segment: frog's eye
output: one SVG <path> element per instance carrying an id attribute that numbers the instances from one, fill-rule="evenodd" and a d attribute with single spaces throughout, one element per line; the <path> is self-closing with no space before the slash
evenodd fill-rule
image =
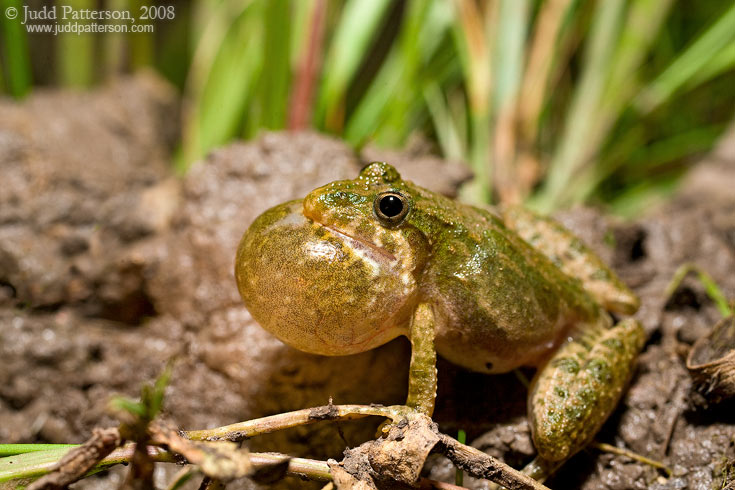
<path id="1" fill-rule="evenodd" d="M 393 191 L 387 191 L 377 195 L 374 202 L 374 211 L 379 220 L 386 226 L 394 226 L 400 223 L 406 216 L 410 209 L 410 203 L 408 198 L 399 192 Z"/>

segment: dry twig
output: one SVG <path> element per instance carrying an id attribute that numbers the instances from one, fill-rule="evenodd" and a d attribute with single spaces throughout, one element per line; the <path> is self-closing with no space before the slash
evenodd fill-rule
<path id="1" fill-rule="evenodd" d="M 72 449 L 61 458 L 52 471 L 37 480 L 28 486 L 28 490 L 53 490 L 65 488 L 70 484 L 81 478 L 98 463 L 114 450 L 121 442 L 120 434 L 117 428 L 111 428 L 105 429 L 95 428 L 90 439 L 80 446 Z"/>

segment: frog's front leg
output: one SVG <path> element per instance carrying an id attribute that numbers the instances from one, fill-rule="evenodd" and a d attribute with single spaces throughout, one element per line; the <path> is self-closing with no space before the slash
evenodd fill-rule
<path id="1" fill-rule="evenodd" d="M 429 416 L 433 413 L 437 387 L 436 352 L 434 343 L 435 335 L 435 321 L 433 309 L 429 303 L 420 303 L 414 311 L 410 326 L 410 339 L 412 346 L 412 352 L 409 373 L 409 379 L 408 396 L 406 405 L 422 412 Z"/>
<path id="2" fill-rule="evenodd" d="M 605 328 L 603 319 L 578 338 L 562 346 L 537 375 L 529 392 L 529 415 L 534 443 L 539 455 L 523 471 L 541 482 L 565 461 L 590 442 L 616 406 L 626 385 L 632 376 L 635 360 L 645 341 L 645 334 L 639 323 L 632 319 L 627 319 L 610 328 Z"/>

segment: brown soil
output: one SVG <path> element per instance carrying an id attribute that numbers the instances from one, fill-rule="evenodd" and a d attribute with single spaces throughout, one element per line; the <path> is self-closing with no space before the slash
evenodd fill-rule
<path id="1" fill-rule="evenodd" d="M 82 442 L 94 427 L 113 424 L 104 407 L 111 393 L 137 394 L 142 383 L 154 379 L 170 356 L 178 356 L 173 380 L 167 391 L 166 415 L 182 428 L 211 427 L 274 413 L 325 404 L 330 398 L 336 403 L 400 403 L 405 396 L 409 347 L 402 338 L 376 350 L 355 356 L 330 358 L 308 355 L 285 346 L 255 324 L 239 299 L 232 274 L 234 251 L 242 233 L 259 212 L 279 202 L 298 197 L 331 179 L 353 177 L 365 159 L 388 158 L 416 182 L 450 194 L 467 175 L 461 167 L 445 165 L 416 147 L 407 152 L 383 152 L 371 148 L 356 156 L 344 143 L 316 134 L 269 133 L 250 143 L 236 143 L 213 152 L 180 180 L 170 169 L 172 146 L 179 129 L 176 98 L 171 90 L 149 74 L 116 82 L 93 93 L 40 92 L 21 103 L 0 100 L 0 164 L 3 186 L 0 209 L 0 442 Z M 692 173 L 677 198 L 633 223 L 619 223 L 587 208 L 564 213 L 559 217 L 607 259 L 643 299 L 639 315 L 650 337 L 629 392 L 597 439 L 665 462 L 675 471 L 672 478 L 630 459 L 589 449 L 579 454 L 548 483 L 551 488 L 618 489 L 719 488 L 724 468 L 735 459 L 735 407 L 731 402 L 695 411 L 689 404 L 690 380 L 682 361 L 689 346 L 720 318 L 701 284 L 688 277 L 670 299 L 663 294 L 678 265 L 693 261 L 711 274 L 728 297 L 735 297 L 735 144 L 735 132 Z M 463 371 L 441 360 L 436 420 L 443 432 L 453 435 L 462 428 L 474 445 L 517 466 L 534 455 L 525 418 L 525 391 L 514 375 L 488 376 Z M 306 457 L 340 459 L 341 451 L 372 438 L 377 421 L 339 424 L 327 422 L 249 441 L 254 450 L 276 450 Z M 453 482 L 454 470 L 441 458 L 433 457 L 424 474 Z M 87 480 L 79 486 L 115 487 L 120 474 Z M 318 486 L 287 480 L 278 486 Z M 468 487 L 483 488 L 483 482 L 464 481 Z M 254 486 L 243 481 L 232 488 Z"/>

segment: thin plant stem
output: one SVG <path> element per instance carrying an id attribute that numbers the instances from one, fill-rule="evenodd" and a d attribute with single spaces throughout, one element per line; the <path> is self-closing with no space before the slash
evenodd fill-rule
<path id="1" fill-rule="evenodd" d="M 325 407 L 306 409 L 279 414 L 211 429 L 184 431 L 183 436 L 193 440 L 206 441 L 223 440 L 238 441 L 255 436 L 302 425 L 306 425 L 324 420 L 351 420 L 371 416 L 381 416 L 389 418 L 394 421 L 400 420 L 408 409 L 404 406 L 390 406 L 340 405 L 329 405 Z"/>
<path id="2" fill-rule="evenodd" d="M 669 478 L 673 473 L 671 469 L 662 463 L 623 448 L 619 448 L 610 444 L 597 442 L 593 442 L 589 445 L 601 451 L 627 457 L 634 460 L 662 470 L 666 473 Z"/>

